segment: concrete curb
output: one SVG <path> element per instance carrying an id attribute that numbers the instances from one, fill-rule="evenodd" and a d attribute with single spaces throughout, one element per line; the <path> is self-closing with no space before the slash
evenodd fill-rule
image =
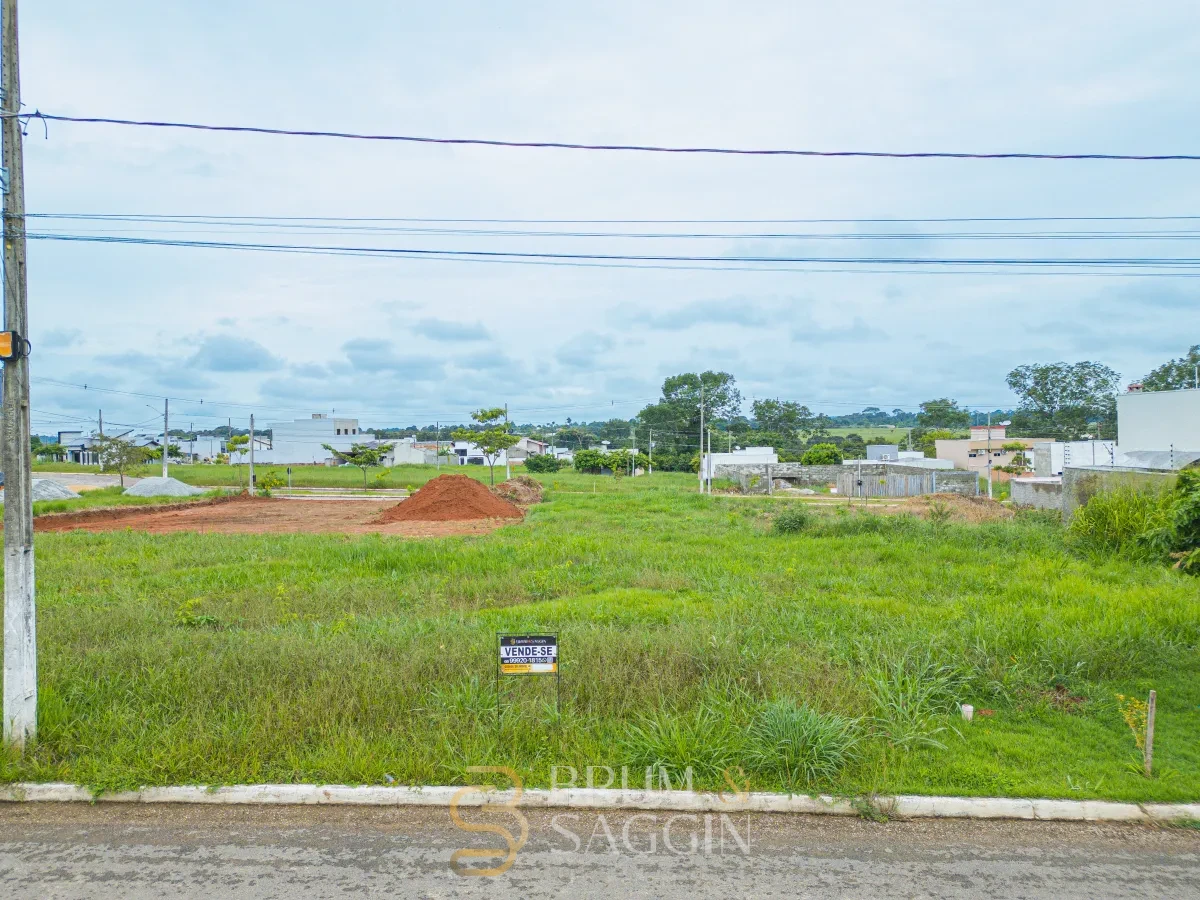
<path id="1" fill-rule="evenodd" d="M 1016 819 L 1046 821 L 1133 822 L 1168 822 L 1200 819 L 1200 804 L 1150 804 L 1042 799 L 975 798 L 902 795 L 870 798 L 857 804 L 843 797 L 751 793 L 740 795 L 664 790 L 569 789 L 524 791 L 516 806 L 529 809 L 574 809 L 706 812 L 750 812 L 856 816 L 865 804 L 892 818 Z M 328 805 L 448 807 L 460 786 L 394 787 L 298 784 L 154 787 L 96 795 L 86 787 L 64 783 L 20 783 L 0 786 L 0 802 L 172 803 L 230 805 Z M 464 807 L 503 803 L 512 799 L 513 792 L 480 790 L 468 792 L 458 800 Z"/>

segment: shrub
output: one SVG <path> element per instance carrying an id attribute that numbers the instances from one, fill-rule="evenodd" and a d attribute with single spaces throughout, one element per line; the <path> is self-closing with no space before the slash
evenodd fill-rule
<path id="1" fill-rule="evenodd" d="M 673 774 L 680 774 L 690 767 L 698 778 L 711 782 L 720 782 L 724 771 L 736 764 L 740 742 L 729 715 L 708 706 L 702 706 L 689 714 L 660 713 L 631 728 L 624 741 L 628 763 L 638 767 L 661 767 Z"/>
<path id="2" fill-rule="evenodd" d="M 284 486 L 286 482 L 271 471 L 267 471 L 262 475 L 256 477 L 255 487 L 258 494 L 265 497 L 270 497 L 273 490 Z"/>
<path id="3" fill-rule="evenodd" d="M 1076 511 L 1068 528 L 1068 543 L 1077 551 L 1090 556 L 1119 555 L 1136 559 L 1144 559 L 1162 555 L 1161 542 L 1170 539 L 1170 495 L 1163 491 L 1142 490 L 1131 484 L 1124 484 L 1097 493 L 1083 506 Z"/>
<path id="4" fill-rule="evenodd" d="M 867 676 L 868 688 L 876 707 L 875 722 L 881 733 L 897 746 L 943 746 L 934 736 L 947 729 L 936 725 L 937 717 L 954 712 L 955 695 L 962 686 L 962 680 L 950 667 L 938 664 L 928 652 L 920 655 L 910 649 L 892 661 L 883 663 Z"/>
<path id="5" fill-rule="evenodd" d="M 604 466 L 605 462 L 605 454 L 601 451 L 588 449 L 590 450 L 579 450 L 575 452 L 573 462 L 574 467 L 577 471 L 598 474 Z"/>
<path id="6" fill-rule="evenodd" d="M 812 522 L 812 513 L 804 507 L 797 505 L 793 505 L 779 513 L 772 522 L 772 530 L 780 534 L 793 534 L 805 530 Z"/>
<path id="7" fill-rule="evenodd" d="M 807 449 L 801 458 L 801 465 L 837 465 L 843 461 L 842 451 L 835 445 L 831 443 L 818 443 Z"/>
<path id="8" fill-rule="evenodd" d="M 537 473 L 553 473 L 558 471 L 566 462 L 561 460 L 550 454 L 538 454 L 536 455 L 530 455 L 525 461 L 525 467 L 528 472 Z"/>
<path id="9" fill-rule="evenodd" d="M 748 762 L 758 772 L 776 775 L 789 788 L 833 780 L 852 758 L 859 740 L 860 728 L 857 720 L 830 713 L 823 714 L 804 705 L 797 705 L 789 701 L 777 701 L 767 705 L 752 723 L 750 733 L 754 743 L 747 756 Z"/>

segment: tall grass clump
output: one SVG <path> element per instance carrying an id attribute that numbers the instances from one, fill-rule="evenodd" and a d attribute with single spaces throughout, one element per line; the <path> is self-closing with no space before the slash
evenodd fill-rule
<path id="1" fill-rule="evenodd" d="M 1068 545 L 1080 553 L 1089 557 L 1121 556 L 1138 561 L 1162 556 L 1161 537 L 1169 528 L 1171 504 L 1168 492 L 1142 489 L 1126 483 L 1096 494 L 1074 514 L 1067 532 Z"/>
<path id="2" fill-rule="evenodd" d="M 807 706 L 783 700 L 767 704 L 755 719 L 749 732 L 753 743 L 746 760 L 755 771 L 777 777 L 789 789 L 833 780 L 854 756 L 861 730 L 858 720 L 830 713 L 821 713 Z"/>
<path id="3" fill-rule="evenodd" d="M 964 678 L 948 666 L 938 663 L 928 651 L 919 654 L 911 649 L 890 661 L 881 664 L 867 675 L 867 687 L 875 706 L 874 722 L 877 728 L 892 744 L 902 747 L 929 746 L 945 748 L 935 737 L 947 728 L 937 723 L 938 718 L 953 713 Z"/>
<path id="4" fill-rule="evenodd" d="M 715 784 L 722 783 L 723 772 L 740 762 L 741 739 L 729 716 L 707 704 L 685 713 L 662 712 L 646 717 L 628 730 L 624 742 L 625 755 L 632 766 L 662 768 L 673 774 L 680 774 L 690 767 L 697 778 Z"/>
<path id="5" fill-rule="evenodd" d="M 792 534 L 802 532 L 812 524 L 813 516 L 810 511 L 798 505 L 794 505 L 780 512 L 774 519 L 772 523 L 772 530 L 778 534 Z"/>

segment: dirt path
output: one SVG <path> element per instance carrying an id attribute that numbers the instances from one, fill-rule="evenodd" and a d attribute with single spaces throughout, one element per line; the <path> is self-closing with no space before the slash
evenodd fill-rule
<path id="1" fill-rule="evenodd" d="M 395 505 L 395 501 L 293 500 L 240 497 L 221 502 L 174 505 L 170 508 L 136 507 L 105 509 L 38 517 L 34 529 L 39 532 L 81 530 L 92 532 L 131 529 L 156 534 L 183 532 L 245 534 L 284 533 L 330 533 L 361 534 L 374 533 L 407 537 L 433 537 L 485 534 L 514 521 L 489 519 L 469 521 L 403 522 L 380 524 L 376 521 L 383 511 Z"/>

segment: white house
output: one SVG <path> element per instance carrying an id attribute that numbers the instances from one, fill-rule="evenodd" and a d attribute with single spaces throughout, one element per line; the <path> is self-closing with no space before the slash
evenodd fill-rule
<path id="1" fill-rule="evenodd" d="M 450 449 L 449 459 L 451 464 L 466 465 L 488 465 L 489 461 L 480 447 L 472 442 L 460 441 L 454 441 Z M 500 450 L 493 459 L 494 464 L 502 466 L 507 464 L 507 456 L 504 450 Z"/>
<path id="2" fill-rule="evenodd" d="M 324 464 L 336 458 L 322 445 L 328 444 L 338 450 L 349 451 L 353 444 L 369 444 L 376 440 L 375 434 L 360 429 L 358 420 L 353 418 L 332 418 L 322 414 L 313 414 L 311 418 L 267 424 L 272 434 L 268 447 L 262 447 L 256 439 L 255 448 L 255 462 L 266 464 Z"/>
<path id="3" fill-rule="evenodd" d="M 772 447 L 747 447 L 735 449 L 731 452 L 704 454 L 701 469 L 701 477 L 714 477 L 715 468 L 720 465 L 755 464 L 775 464 L 779 462 L 777 454 Z"/>

